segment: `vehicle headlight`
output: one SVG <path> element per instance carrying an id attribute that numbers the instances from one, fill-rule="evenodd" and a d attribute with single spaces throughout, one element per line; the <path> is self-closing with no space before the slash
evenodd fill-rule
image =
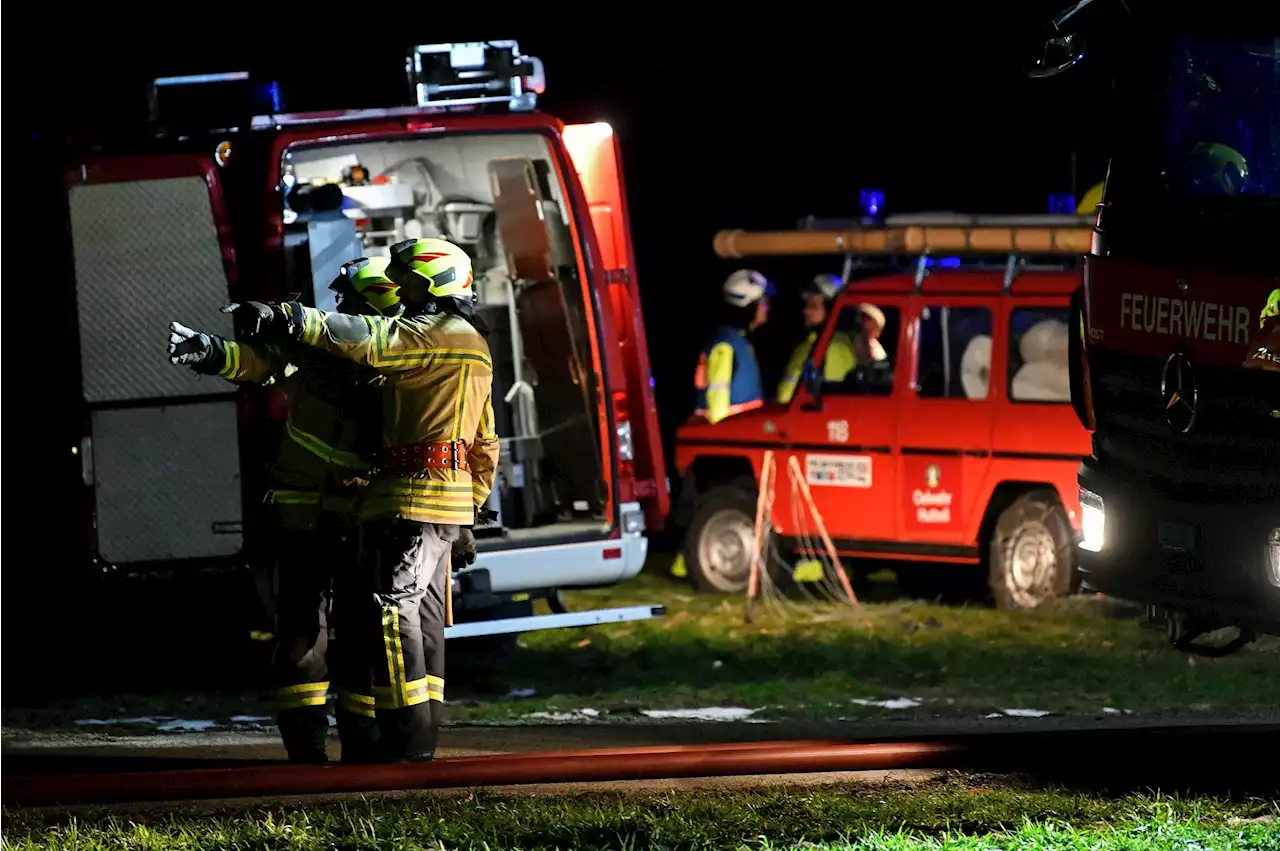
<path id="1" fill-rule="evenodd" d="M 1280 528 L 1276 528 L 1271 531 L 1267 547 L 1267 554 L 1269 570 L 1268 577 L 1271 583 L 1280 588 Z"/>
<path id="2" fill-rule="evenodd" d="M 1082 531 L 1082 538 L 1078 545 L 1081 549 L 1091 552 L 1100 552 L 1105 542 L 1105 511 L 1104 502 L 1101 496 L 1083 487 L 1079 487 L 1079 500 L 1082 511 L 1081 519 Z"/>

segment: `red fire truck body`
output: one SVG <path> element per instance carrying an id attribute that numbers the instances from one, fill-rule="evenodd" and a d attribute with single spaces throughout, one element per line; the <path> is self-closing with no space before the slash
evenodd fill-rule
<path id="1" fill-rule="evenodd" d="M 1102 71 L 1101 117 L 1110 109 L 1109 168 L 1080 291 L 1072 295 L 1072 402 L 1082 424 L 1092 431 L 1092 447 L 1078 474 L 1083 517 L 1079 561 L 1085 586 L 1145 604 L 1181 649 L 1220 655 L 1245 645 L 1258 632 L 1280 634 L 1280 273 L 1276 237 L 1280 230 L 1280 43 L 1273 18 L 1243 4 L 1211 7 L 1087 0 L 1055 18 L 1032 76 L 1054 77 L 1080 66 Z M 1200 644 L 1198 637 L 1229 626 L 1240 633 L 1226 644 Z"/>
<path id="2" fill-rule="evenodd" d="M 493 328 L 494 406 L 503 451 L 491 503 L 500 521 L 478 531 L 479 560 L 455 580 L 456 638 L 600 622 L 599 613 L 564 613 L 558 590 L 614 584 L 638 573 L 646 557 L 645 529 L 661 528 L 668 498 L 617 142 L 607 124 L 567 125 L 532 108 L 542 87 L 541 64 L 510 42 L 418 46 L 407 63 L 417 102 L 398 108 L 287 114 L 274 87 L 267 113 L 210 131 L 202 105 L 235 103 L 253 81 L 241 73 L 155 80 L 152 130 L 145 136 L 73 149 L 65 172 L 66 211 L 76 301 L 83 431 L 79 444 L 87 546 L 98 576 L 154 577 L 262 566 L 267 463 L 280 436 L 287 403 L 281 390 L 198 378 L 166 362 L 159 344 L 171 319 L 231 336 L 219 305 L 232 300 L 279 299 L 300 291 L 305 302 L 333 309 L 329 284 L 345 260 L 385 253 L 398 238 L 439 235 L 465 246 L 475 262 L 480 311 Z M 649 617 L 660 609 L 605 612 L 604 621 Z M 527 618 L 539 597 L 560 611 L 551 618 Z M 199 94 L 222 84 L 229 88 L 212 100 Z M 180 97 L 196 92 L 194 112 Z M 518 618 L 495 627 L 492 617 Z"/>

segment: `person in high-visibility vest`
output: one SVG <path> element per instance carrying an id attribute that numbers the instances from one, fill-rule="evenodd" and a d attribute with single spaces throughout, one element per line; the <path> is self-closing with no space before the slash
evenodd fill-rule
<path id="1" fill-rule="evenodd" d="M 284 434 L 271 470 L 272 489 L 266 497 L 273 509 L 275 557 L 273 572 L 276 644 L 271 665 L 276 687 L 276 720 L 290 762 L 326 763 L 330 669 L 339 669 L 344 648 L 338 633 L 330 644 L 332 584 L 341 572 L 352 570 L 356 560 L 356 506 L 379 444 L 383 379 L 376 371 L 300 345 L 278 342 L 255 345 L 193 330 L 177 322 L 170 324 L 169 360 L 205 375 L 215 375 L 232 382 L 264 384 L 281 381 L 290 401 Z M 389 258 L 359 258 L 344 265 L 331 287 L 338 294 L 339 310 L 345 313 L 395 317 L 403 311 L 396 285 L 385 274 Z M 377 739 L 375 727 L 350 706 L 372 705 L 373 696 L 340 692 L 336 712 L 344 762 L 372 762 Z"/>
<path id="2" fill-rule="evenodd" d="M 801 379 L 804 367 L 827 320 L 829 309 L 842 284 L 838 276 L 825 273 L 817 276 L 801 293 L 804 302 L 803 311 L 806 335 L 795 347 L 787 364 L 777 392 L 777 401 L 783 404 L 790 402 Z M 837 330 L 833 334 L 825 353 L 823 365 L 823 380 L 829 382 L 841 382 L 857 364 L 852 341 L 847 333 Z"/>
<path id="3" fill-rule="evenodd" d="M 373 368 L 384 376 L 382 441 L 371 480 L 359 507 L 359 565 L 349 622 L 356 636 L 359 666 L 352 666 L 345 688 L 372 690 L 369 714 L 376 716 L 381 759 L 392 762 L 433 760 L 443 713 L 446 597 L 454 545 L 472 536 L 469 527 L 485 513 L 499 454 L 491 396 L 493 367 L 485 323 L 476 312 L 471 259 L 462 248 L 443 239 L 409 239 L 392 246 L 387 276 L 398 285 L 408 308 L 399 317 L 347 316 L 289 302 L 283 304 L 252 302 L 229 306 L 239 339 L 288 340 Z"/>
<path id="4" fill-rule="evenodd" d="M 730 275 L 723 287 L 724 317 L 702 348 L 695 373 L 696 413 L 713 424 L 735 414 L 761 407 L 764 403 L 764 393 L 759 368 L 747 334 L 767 322 L 771 298 L 776 293 L 773 285 L 761 274 L 753 270 L 739 270 Z"/>
<path id="5" fill-rule="evenodd" d="M 694 378 L 696 397 L 695 415 L 713 423 L 719 422 L 731 415 L 763 407 L 764 391 L 759 368 L 747 334 L 767 322 L 771 299 L 776 293 L 775 287 L 760 272 L 745 269 L 732 272 L 722 287 L 723 300 L 722 319 L 700 351 Z M 673 577 L 682 578 L 688 575 L 683 554 L 679 553 L 669 569 Z"/>

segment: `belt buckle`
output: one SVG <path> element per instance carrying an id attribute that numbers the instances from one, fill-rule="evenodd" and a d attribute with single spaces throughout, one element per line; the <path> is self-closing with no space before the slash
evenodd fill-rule
<path id="1" fill-rule="evenodd" d="M 458 442 L 456 441 L 449 442 L 451 458 L 451 466 L 454 471 L 458 471 L 460 467 L 458 448 Z"/>

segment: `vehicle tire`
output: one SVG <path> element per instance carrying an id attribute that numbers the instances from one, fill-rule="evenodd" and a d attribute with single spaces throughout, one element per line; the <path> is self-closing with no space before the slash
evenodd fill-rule
<path id="1" fill-rule="evenodd" d="M 1076 564 L 1074 536 L 1064 508 L 1056 493 L 1050 490 L 1037 490 L 1022 494 L 1001 512 L 993 530 L 988 553 L 988 583 L 998 609 L 1007 610 L 1032 609 L 1051 599 L 1069 595 L 1078 589 L 1079 577 Z"/>
<path id="2" fill-rule="evenodd" d="M 698 592 L 722 594 L 746 593 L 749 579 L 757 497 L 756 490 L 737 484 L 716 486 L 699 497 L 685 538 L 684 555 L 690 581 Z"/>

